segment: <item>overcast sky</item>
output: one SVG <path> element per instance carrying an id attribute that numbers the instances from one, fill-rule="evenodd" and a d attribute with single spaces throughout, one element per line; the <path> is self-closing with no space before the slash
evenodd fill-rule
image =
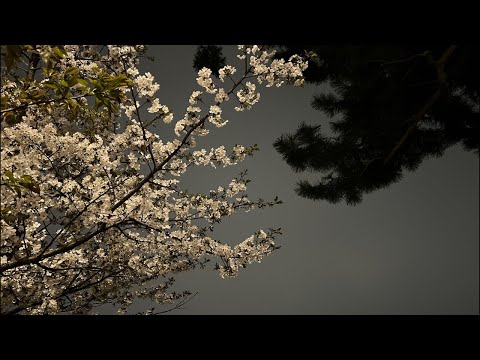
<path id="1" fill-rule="evenodd" d="M 225 169 L 201 168 L 190 169 L 182 179 L 183 188 L 204 192 L 225 185 L 243 169 L 248 169 L 251 182 L 248 189 L 249 198 L 273 199 L 277 194 L 284 204 L 271 208 L 238 214 L 225 220 L 215 228 L 214 238 L 229 243 L 238 243 L 260 229 L 282 227 L 284 235 L 277 239 L 282 248 L 266 258 L 262 262 L 241 270 L 237 278 L 224 280 L 211 268 L 178 274 L 175 290 L 188 290 L 199 293 L 183 310 L 177 310 L 169 314 L 479 314 L 479 160 L 477 155 L 464 152 L 460 146 L 449 149 L 443 158 L 426 160 L 415 173 L 406 173 L 402 181 L 366 196 L 361 204 L 355 207 L 299 198 L 294 191 L 295 183 L 305 175 L 294 173 L 272 146 L 273 141 L 283 133 L 294 131 L 300 122 L 327 124 L 328 120 L 322 113 L 310 107 L 311 96 L 321 88 L 308 85 L 303 88 L 286 87 L 271 89 L 262 88 L 260 102 L 247 112 L 223 111 L 229 122 L 224 128 L 211 131 L 210 136 L 199 138 L 198 146 L 208 148 L 224 144 L 227 148 L 239 144 L 248 145 L 259 144 L 260 151 L 239 165 Z M 156 60 L 140 68 L 153 74 L 160 85 L 159 99 L 179 116 L 183 116 L 192 90 L 197 89 L 192 61 L 196 46 L 150 46 L 150 53 Z M 228 62 L 239 65 L 234 46 L 225 48 Z M 131 309 L 131 314 L 156 305 L 138 301 Z M 161 128 L 167 139 L 173 135 L 173 125 Z"/>

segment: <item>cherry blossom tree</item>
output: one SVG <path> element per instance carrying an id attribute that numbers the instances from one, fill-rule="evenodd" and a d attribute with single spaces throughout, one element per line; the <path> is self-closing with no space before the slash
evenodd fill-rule
<path id="1" fill-rule="evenodd" d="M 261 98 L 256 83 L 270 87 L 284 84 L 302 85 L 307 62 L 295 55 L 288 60 L 273 60 L 274 51 L 265 46 L 238 46 L 243 69 L 227 65 L 219 70 L 219 80 L 213 80 L 211 70 L 205 67 L 198 72 L 198 89 L 190 95 L 185 115 L 176 121 L 173 112 L 156 97 L 159 85 L 150 73 L 139 74 L 138 63 L 148 59 L 146 46 L 27 46 L 2 46 L 1 89 L 1 230 L 0 257 L 1 289 L 0 301 L 2 314 L 89 314 L 97 306 L 110 303 L 116 305 L 119 313 L 125 313 L 135 298 L 151 299 L 161 304 L 183 301 L 190 294 L 170 292 L 174 273 L 200 268 L 213 259 L 221 277 L 235 277 L 241 268 L 258 261 L 278 248 L 273 242 L 280 229 L 259 230 L 233 247 L 214 239 L 212 231 L 215 224 L 239 211 L 247 211 L 280 203 L 279 199 L 251 201 L 246 194 L 248 179 L 245 172 L 206 194 L 190 192 L 182 188 L 181 177 L 192 166 L 226 167 L 236 165 L 257 148 L 238 145 L 229 150 L 223 146 L 209 150 L 197 147 L 197 139 L 229 123 L 222 116 L 222 104 L 231 100 L 237 102 L 235 109 L 239 112 L 250 109 Z M 162 140 L 156 130 L 161 121 L 173 125 L 172 141 Z"/>

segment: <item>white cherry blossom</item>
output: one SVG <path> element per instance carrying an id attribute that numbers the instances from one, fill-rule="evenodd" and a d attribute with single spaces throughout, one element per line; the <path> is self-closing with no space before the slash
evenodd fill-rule
<path id="1" fill-rule="evenodd" d="M 241 72 L 228 65 L 220 70 L 220 81 L 232 76 L 231 87 L 217 88 L 210 69 L 201 68 L 196 79 L 200 89 L 186 95 L 186 114 L 169 128 L 178 136 L 172 141 L 162 140 L 155 125 L 157 121 L 172 123 L 175 114 L 155 96 L 160 87 L 151 73 L 140 74 L 137 66 L 146 53 L 146 46 L 70 46 L 21 46 L 22 58 L 32 74 L 34 65 L 40 68 L 35 77 L 20 78 L 14 70 L 2 68 L 1 149 L 1 175 L 0 308 L 2 313 L 53 314 L 63 312 L 74 314 L 90 314 L 97 305 L 116 303 L 120 313 L 125 313 L 136 298 L 148 299 L 162 304 L 174 302 L 190 293 L 171 293 L 169 289 L 176 273 L 204 266 L 207 261 L 214 261 L 221 277 L 234 277 L 250 263 L 260 261 L 277 248 L 274 242 L 279 230 L 259 231 L 234 246 L 221 243 L 212 231 L 221 220 L 237 213 L 280 203 L 250 200 L 246 193 L 248 180 L 245 172 L 227 184 L 212 184 L 213 190 L 206 194 L 187 192 L 182 186 L 182 178 L 191 166 L 233 167 L 256 149 L 242 145 L 204 149 L 196 138 L 228 124 L 222 117 L 222 104 L 230 99 L 238 101 L 237 110 L 248 110 L 259 101 L 260 93 L 252 79 L 268 85 L 303 84 L 302 72 L 308 64 L 296 55 L 287 61 L 271 60 L 274 53 L 264 46 L 238 47 L 248 66 Z M 32 55 L 38 56 L 39 64 L 31 63 Z"/>

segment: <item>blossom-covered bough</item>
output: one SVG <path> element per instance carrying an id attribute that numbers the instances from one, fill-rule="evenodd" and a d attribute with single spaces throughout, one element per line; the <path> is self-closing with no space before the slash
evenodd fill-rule
<path id="1" fill-rule="evenodd" d="M 214 259 L 221 277 L 235 277 L 241 267 L 261 259 L 277 248 L 273 240 L 280 230 L 258 231 L 234 247 L 221 243 L 210 236 L 214 224 L 238 211 L 248 211 L 256 207 L 272 206 L 280 200 L 251 202 L 245 193 L 248 180 L 244 171 L 228 184 L 206 194 L 191 193 L 181 189 L 181 177 L 190 166 L 232 166 L 245 159 L 256 148 L 238 145 L 229 150 L 222 146 L 210 150 L 197 148 L 196 139 L 228 123 L 222 116 L 222 105 L 231 99 L 238 102 L 237 111 L 249 110 L 261 97 L 254 82 L 263 83 L 268 87 L 288 84 L 303 85 L 302 72 L 308 64 L 296 55 L 288 61 L 271 59 L 275 52 L 267 47 L 239 46 L 240 58 L 244 63 L 244 69 L 226 66 L 219 71 L 220 82 L 214 83 L 209 68 L 198 71 L 198 89 L 191 94 L 185 115 L 174 124 L 175 139 L 162 141 L 154 129 L 159 120 L 170 124 L 175 116 L 155 95 L 159 87 L 150 73 L 140 74 L 137 68 L 140 60 L 146 57 L 146 46 L 6 46 L 2 48 L 1 116 L 1 233 L 0 256 L 1 288 L 0 301 L 2 314 L 52 314 L 62 312 L 85 315 L 97 306 L 109 303 L 118 305 L 120 313 L 124 313 L 135 298 L 148 298 L 160 303 L 171 303 L 190 294 L 167 291 L 175 273 L 192 269 Z"/>

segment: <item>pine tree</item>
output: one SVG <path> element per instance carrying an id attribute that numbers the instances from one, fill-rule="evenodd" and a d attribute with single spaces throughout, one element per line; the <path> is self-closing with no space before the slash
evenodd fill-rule
<path id="1" fill-rule="evenodd" d="M 315 84 L 329 83 L 333 89 L 333 93 L 324 93 L 314 96 L 311 106 L 336 119 L 329 123 L 334 136 L 325 135 L 321 125 L 312 126 L 302 123 L 294 134 L 283 134 L 273 145 L 295 172 L 310 171 L 321 173 L 320 180 L 315 184 L 303 180 L 299 182 L 296 191 L 302 197 L 336 203 L 345 200 L 347 204 L 354 205 L 361 202 L 363 195 L 400 181 L 405 171 L 415 171 L 425 158 L 442 156 L 446 149 L 460 142 L 466 151 L 473 151 L 478 154 L 479 146 L 479 120 L 480 58 L 479 47 L 475 45 L 439 45 L 421 44 L 410 46 L 374 46 L 370 45 L 328 46 L 283 45 L 277 56 L 287 58 L 294 53 L 303 53 L 310 57 L 309 67 L 305 72 L 306 81 Z"/>
<path id="2" fill-rule="evenodd" d="M 210 69 L 214 75 L 218 78 L 219 74 L 219 70 L 226 65 L 226 58 L 223 54 L 223 50 L 221 46 L 215 45 L 199 45 L 196 52 L 194 56 L 193 64 L 193 68 L 198 71 L 204 67 L 206 67 Z"/>

